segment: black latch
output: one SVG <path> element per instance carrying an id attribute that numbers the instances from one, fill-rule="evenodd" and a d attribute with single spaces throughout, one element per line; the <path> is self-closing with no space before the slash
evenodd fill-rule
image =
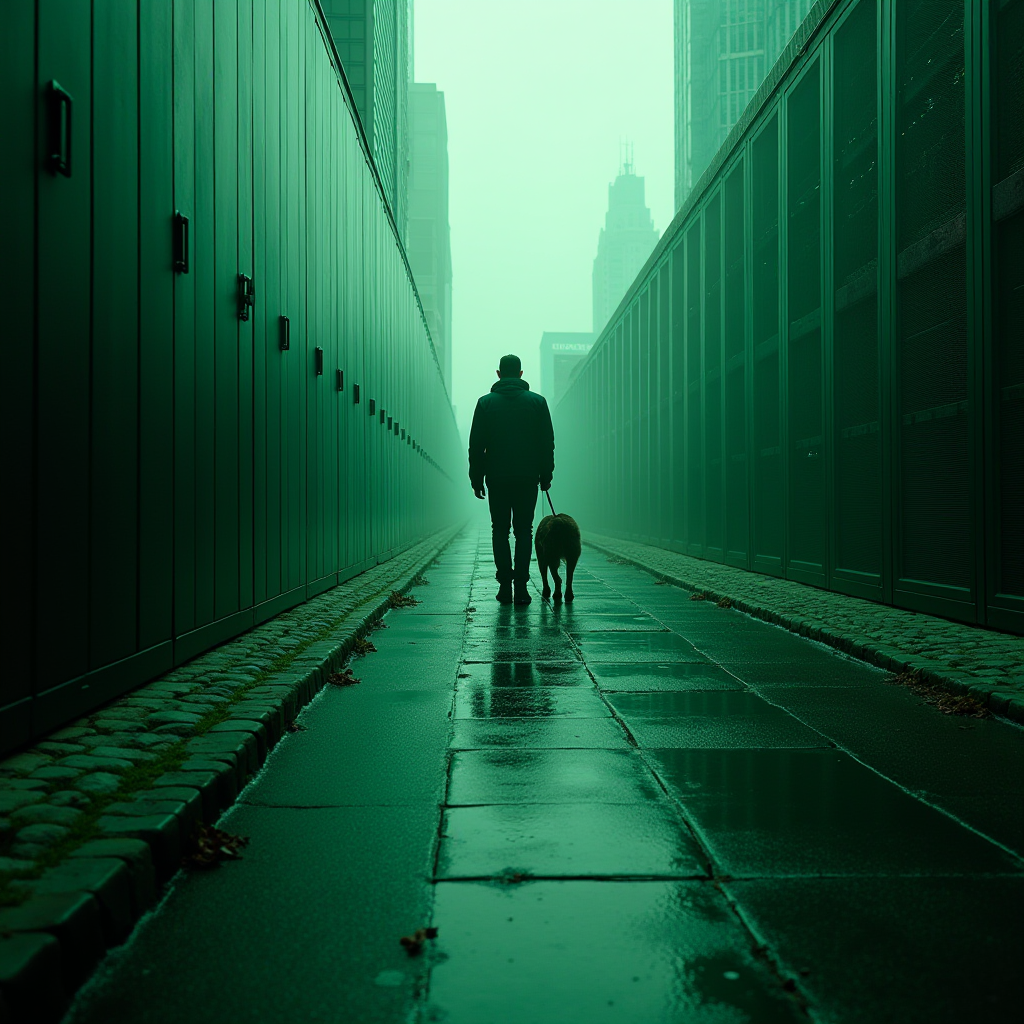
<path id="1" fill-rule="evenodd" d="M 344 390 L 344 371 L 340 368 L 336 370 L 336 387 L 339 392 Z"/>
<path id="2" fill-rule="evenodd" d="M 73 97 L 55 80 L 51 80 L 48 87 L 49 121 L 49 133 L 47 159 L 48 168 L 52 173 L 71 178 L 72 168 L 72 117 Z"/>
<path id="3" fill-rule="evenodd" d="M 353 385 L 353 400 L 354 404 L 360 404 L 360 386 L 358 383 Z"/>
<path id="4" fill-rule="evenodd" d="M 376 411 L 375 400 L 371 398 L 369 401 L 369 415 L 374 416 Z"/>
<path id="5" fill-rule="evenodd" d="M 175 211 L 173 222 L 173 268 L 176 273 L 189 274 L 189 218 L 178 211 Z"/>
<path id="6" fill-rule="evenodd" d="M 243 321 L 249 321 L 249 311 L 255 304 L 255 298 L 254 287 L 252 278 L 244 274 L 239 274 L 239 319 Z"/>
<path id="7" fill-rule="evenodd" d="M 323 375 L 323 347 L 316 347 L 314 352 L 315 358 L 315 372 L 317 376 Z"/>
<path id="8" fill-rule="evenodd" d="M 282 315 L 279 319 L 280 325 L 280 339 L 279 344 L 282 351 L 290 349 L 290 317 Z"/>

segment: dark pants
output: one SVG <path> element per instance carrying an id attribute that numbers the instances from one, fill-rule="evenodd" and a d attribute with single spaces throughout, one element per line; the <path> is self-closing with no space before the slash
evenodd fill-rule
<path id="1" fill-rule="evenodd" d="M 492 547 L 496 570 L 496 577 L 500 583 L 514 581 L 524 584 L 528 581 L 532 547 L 532 530 L 534 513 L 538 495 L 538 483 L 537 479 L 494 479 L 488 478 L 486 482 L 492 526 Z M 514 567 L 509 541 L 510 526 L 515 532 L 515 556 Z"/>

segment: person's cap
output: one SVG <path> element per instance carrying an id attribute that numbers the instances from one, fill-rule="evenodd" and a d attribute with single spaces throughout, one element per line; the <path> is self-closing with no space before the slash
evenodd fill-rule
<path id="1" fill-rule="evenodd" d="M 498 371 L 502 377 L 511 376 L 518 376 L 522 370 L 521 361 L 519 357 L 513 354 L 508 354 L 501 357 L 499 364 Z"/>

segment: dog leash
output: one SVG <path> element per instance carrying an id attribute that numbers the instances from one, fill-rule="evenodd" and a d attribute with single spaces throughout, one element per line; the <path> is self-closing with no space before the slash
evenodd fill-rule
<path id="1" fill-rule="evenodd" d="M 551 499 L 549 490 L 544 491 L 547 498 L 548 504 L 551 509 L 552 515 L 556 515 Z"/>

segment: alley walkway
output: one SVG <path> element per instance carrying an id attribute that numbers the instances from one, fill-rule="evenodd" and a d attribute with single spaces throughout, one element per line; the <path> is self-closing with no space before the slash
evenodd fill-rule
<path id="1" fill-rule="evenodd" d="M 447 548 L 414 592 L 420 604 L 389 612 L 369 654 L 352 663 L 359 685 L 328 687 L 310 704 L 220 826 L 252 838 L 241 861 L 178 878 L 166 898 L 80 993 L 66 1020 L 75 1024 L 443 1021 L 447 1024 L 625 1024 L 800 1021 L 1011 1022 L 1023 1016 L 1024 733 L 1003 721 L 945 717 L 874 669 L 780 629 L 707 602 L 585 549 L 573 606 L 497 606 L 488 536 L 469 531 Z M 408 955 L 398 939 L 428 925 L 439 929 L 418 957 Z"/>

